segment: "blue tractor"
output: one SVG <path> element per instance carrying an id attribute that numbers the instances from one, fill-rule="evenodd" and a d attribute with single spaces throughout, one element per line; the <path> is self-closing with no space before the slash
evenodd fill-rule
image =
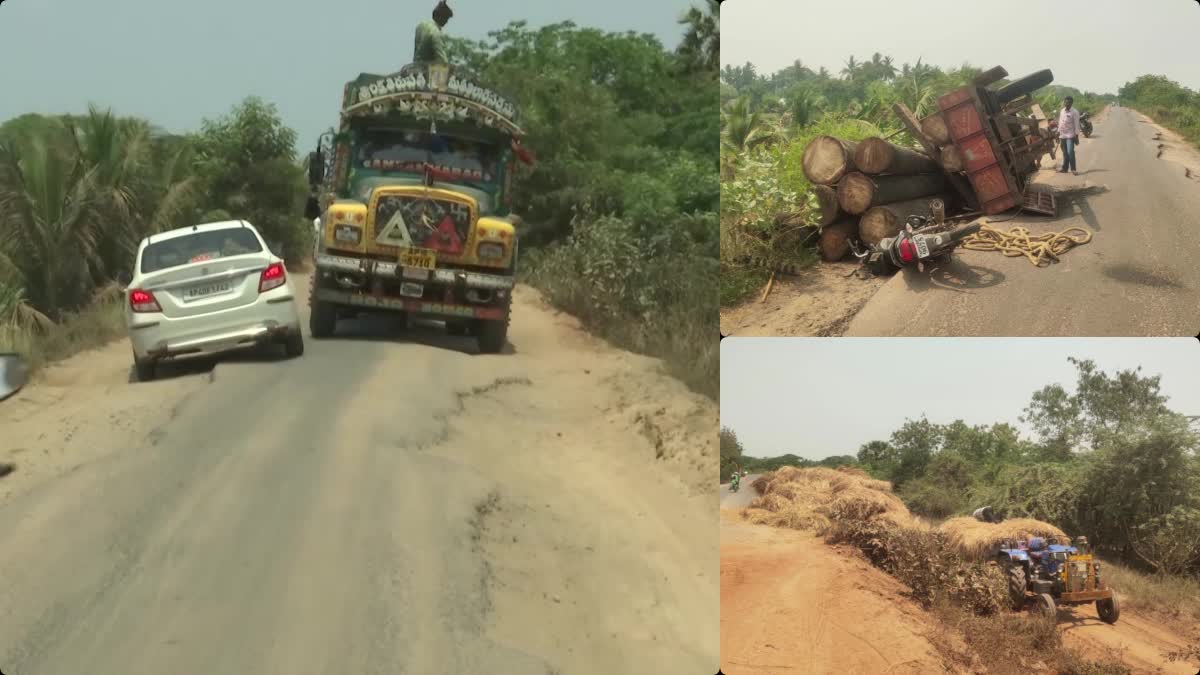
<path id="1" fill-rule="evenodd" d="M 1100 576 L 1100 564 L 1096 561 L 1086 537 L 1079 536 L 1074 546 L 1050 543 L 1039 537 L 1007 542 L 999 547 L 996 554 L 997 563 L 1005 570 L 1008 582 L 1008 594 L 1014 610 L 1022 610 L 1029 601 L 1036 602 L 1040 611 L 1051 618 L 1056 618 L 1057 604 L 1082 604 L 1095 602 L 1100 619 L 1111 625 L 1119 618 L 1119 601 L 1114 591 L 1103 583 Z"/>

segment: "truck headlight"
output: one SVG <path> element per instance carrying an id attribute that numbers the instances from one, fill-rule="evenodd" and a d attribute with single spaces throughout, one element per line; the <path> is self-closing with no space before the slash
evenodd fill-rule
<path id="1" fill-rule="evenodd" d="M 478 246 L 477 250 L 479 258 L 494 259 L 501 259 L 504 255 L 504 249 L 503 245 L 495 243 L 483 243 Z"/>
<path id="2" fill-rule="evenodd" d="M 349 225 L 337 225 L 334 229 L 334 237 L 336 241 L 357 245 L 361 242 L 362 233 L 360 228 Z"/>

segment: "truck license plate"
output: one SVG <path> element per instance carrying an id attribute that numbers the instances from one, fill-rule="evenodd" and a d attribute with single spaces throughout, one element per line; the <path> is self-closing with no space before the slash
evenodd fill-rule
<path id="1" fill-rule="evenodd" d="M 398 261 L 401 266 L 410 267 L 432 270 L 436 265 L 436 252 L 425 249 L 407 249 L 400 252 Z"/>
<path id="2" fill-rule="evenodd" d="M 928 241 L 922 236 L 918 235 L 913 237 L 915 244 L 916 244 L 918 257 L 922 259 L 929 257 L 930 253 Z"/>
<path id="3" fill-rule="evenodd" d="M 420 298 L 423 296 L 423 286 L 424 285 L 410 282 L 402 282 L 400 289 L 400 294 L 407 297 Z"/>

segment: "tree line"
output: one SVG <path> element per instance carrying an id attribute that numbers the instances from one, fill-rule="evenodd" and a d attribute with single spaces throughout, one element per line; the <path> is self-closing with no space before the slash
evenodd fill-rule
<path id="1" fill-rule="evenodd" d="M 452 58 L 519 103 L 536 165 L 514 192 L 514 211 L 532 226 L 521 252 L 527 280 L 542 288 L 550 300 L 622 346 L 665 358 L 674 371 L 699 390 L 716 395 L 717 351 L 708 344 L 716 314 L 713 290 L 718 272 L 718 94 L 719 7 L 716 0 L 707 0 L 680 18 L 681 40 L 673 48 L 649 34 L 607 32 L 567 22 L 536 28 L 517 20 L 481 41 L 452 39 Z M 110 298 L 120 273 L 129 271 L 138 241 L 153 232 L 216 219 L 245 218 L 282 246 L 287 259 L 302 259 L 311 248 L 311 228 L 300 216 L 307 189 L 293 131 L 270 103 L 251 96 L 220 118 L 204 121 L 197 131 L 169 134 L 147 120 L 121 115 L 95 105 L 82 115 L 24 115 L 0 125 L 0 328 L 46 331 L 102 298 Z"/>
<path id="2" fill-rule="evenodd" d="M 1191 417 L 1171 409 L 1160 389 L 1160 376 L 1148 376 L 1135 369 L 1106 374 L 1093 361 L 1072 359 L 1077 375 L 1073 393 L 1055 382 L 1034 392 L 1020 419 L 1034 432 L 1026 438 L 1012 424 L 968 425 L 959 420 L 944 425 L 924 418 L 908 420 L 887 439 L 863 443 L 855 457 L 828 458 L 818 465 L 859 465 L 875 477 L 892 482 L 895 490 L 914 513 L 936 520 L 971 513 L 976 507 L 989 506 L 1005 517 L 1029 517 L 1053 523 L 1072 535 L 1086 535 L 1099 551 L 1146 570 L 1172 574 L 1200 574 L 1200 439 Z M 746 463 L 733 430 L 722 430 L 722 476 L 736 462 Z"/>

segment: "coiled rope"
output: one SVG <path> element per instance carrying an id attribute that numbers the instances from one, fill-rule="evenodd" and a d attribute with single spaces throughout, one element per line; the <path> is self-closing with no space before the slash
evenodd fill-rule
<path id="1" fill-rule="evenodd" d="M 1025 256 L 1034 266 L 1041 267 L 1059 261 L 1059 257 L 1076 246 L 1091 242 L 1093 234 L 1088 230 L 1078 227 L 1069 228 L 1061 232 L 1054 232 L 1033 236 L 1027 228 L 1018 226 L 1005 232 L 984 224 L 979 231 L 963 240 L 962 248 L 981 251 L 999 251 L 1009 257 Z M 1080 233 L 1076 236 L 1071 235 L 1076 232 Z"/>

